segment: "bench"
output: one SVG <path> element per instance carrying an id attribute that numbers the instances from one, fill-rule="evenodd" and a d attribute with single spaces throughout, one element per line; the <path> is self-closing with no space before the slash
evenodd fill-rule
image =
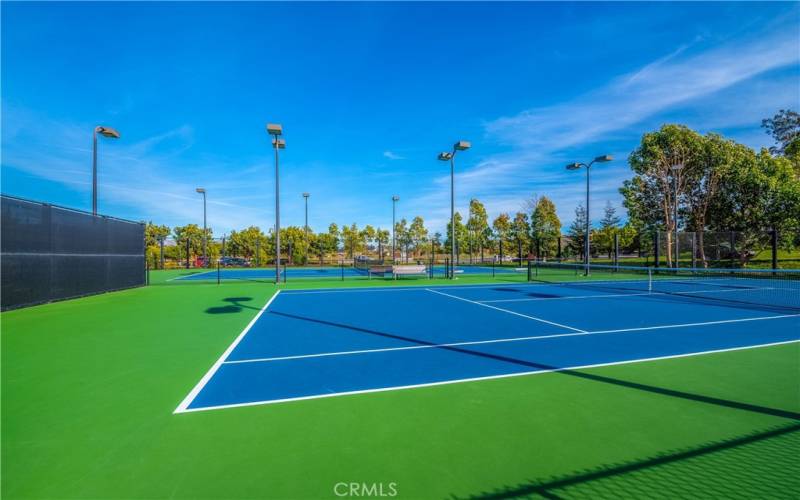
<path id="1" fill-rule="evenodd" d="M 396 265 L 392 267 L 392 273 L 395 279 L 401 275 L 412 275 L 423 274 L 427 275 L 427 270 L 426 266 L 422 265 Z"/>
<path id="2" fill-rule="evenodd" d="M 373 274 L 384 276 L 386 273 L 392 273 L 392 265 L 377 265 L 375 266 L 370 266 L 368 269 L 368 278 L 370 279 Z"/>

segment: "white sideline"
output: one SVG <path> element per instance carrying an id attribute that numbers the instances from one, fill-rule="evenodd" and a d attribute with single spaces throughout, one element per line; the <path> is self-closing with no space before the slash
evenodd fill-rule
<path id="1" fill-rule="evenodd" d="M 406 346 L 356 350 L 272 357 L 225 361 L 224 364 L 236 364 L 270 362 L 312 358 L 340 356 L 410 350 L 453 347 L 487 344 L 542 340 L 556 338 L 588 335 L 626 333 L 641 331 L 649 331 L 663 329 L 669 329 L 732 323 L 800 317 L 800 313 L 792 315 L 785 315 L 725 320 L 719 320 L 704 322 L 662 325 L 621 329 L 590 331 L 583 333 L 578 332 L 520 337 L 458 342 L 450 343 Z"/>
<path id="2" fill-rule="evenodd" d="M 800 340 L 791 340 L 755 345 L 696 352 L 681 354 L 596 364 L 565 367 L 549 370 L 530 371 L 480 377 L 458 379 L 419 384 L 332 393 L 281 399 L 212 406 L 185 410 L 181 413 L 197 412 L 220 409 L 233 408 L 280 403 L 296 401 L 318 399 L 342 396 L 401 390 L 453 384 L 466 382 L 481 381 L 558 372 L 572 370 L 586 369 L 610 366 L 679 358 L 767 347 L 800 342 Z"/>
<path id="3" fill-rule="evenodd" d="M 245 328 L 222 354 L 210 369 L 206 373 L 185 398 L 180 403 L 173 413 L 182 413 L 188 411 L 188 407 L 195 398 L 224 362 L 227 357 L 234 349 L 275 299 L 281 293 L 280 288 L 266 303 Z"/>
<path id="4" fill-rule="evenodd" d="M 430 292 L 455 299 L 474 304 L 496 310 L 521 317 L 544 323 L 578 332 L 583 334 L 588 333 L 587 331 L 550 321 L 540 318 L 523 314 L 513 311 L 501 308 L 484 303 L 475 301 L 428 288 L 424 289 Z"/>

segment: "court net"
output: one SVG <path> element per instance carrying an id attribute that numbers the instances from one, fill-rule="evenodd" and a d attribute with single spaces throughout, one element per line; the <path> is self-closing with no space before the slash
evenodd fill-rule
<path id="1" fill-rule="evenodd" d="M 585 273 L 586 269 L 583 264 L 536 262 L 533 267 L 531 279 L 535 281 L 604 290 L 627 292 L 634 294 L 650 294 L 667 298 L 674 297 L 695 301 L 744 307 L 755 306 L 792 313 L 800 312 L 800 270 L 689 268 L 663 268 L 603 265 L 591 265 L 589 275 Z"/>

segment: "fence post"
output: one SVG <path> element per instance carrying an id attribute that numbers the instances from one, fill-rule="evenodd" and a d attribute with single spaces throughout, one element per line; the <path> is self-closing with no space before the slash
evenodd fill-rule
<path id="1" fill-rule="evenodd" d="M 654 267 L 658 268 L 660 264 L 660 231 L 656 230 L 654 240 Z"/>
<path id="2" fill-rule="evenodd" d="M 615 266 L 619 266 L 619 234 L 615 232 L 614 236 L 613 247 L 613 261 Z"/>
<path id="3" fill-rule="evenodd" d="M 340 261 L 341 277 L 341 281 L 344 281 L 344 262 L 345 261 L 341 260 Z"/>
<path id="4" fill-rule="evenodd" d="M 185 269 L 189 270 L 190 266 L 190 241 L 187 237 L 186 248 L 186 260 Z"/>
<path id="5" fill-rule="evenodd" d="M 691 235 L 692 235 L 691 240 L 691 266 L 693 269 L 697 267 L 696 264 L 697 236 L 696 232 L 692 232 Z"/>
<path id="6" fill-rule="evenodd" d="M 772 269 L 778 269 L 778 234 L 777 229 L 772 229 L 771 234 L 771 265 Z"/>
<path id="7" fill-rule="evenodd" d="M 219 286 L 220 282 L 220 263 L 218 259 L 217 264 L 217 283 Z"/>
<path id="8" fill-rule="evenodd" d="M 283 280 L 285 284 L 287 280 L 287 265 L 288 264 L 284 263 L 283 276 Z"/>
<path id="9" fill-rule="evenodd" d="M 732 268 L 735 267 L 735 240 L 736 236 L 734 231 L 730 231 L 730 264 Z"/>
<path id="10" fill-rule="evenodd" d="M 492 277 L 495 278 L 495 268 L 496 256 L 495 256 L 492 261 Z"/>
<path id="11" fill-rule="evenodd" d="M 557 259 L 560 263 L 562 259 L 562 237 L 560 234 L 557 239 Z"/>
<path id="12" fill-rule="evenodd" d="M 528 282 L 532 281 L 531 268 L 531 261 L 532 260 L 528 259 L 527 264 L 527 280 Z"/>

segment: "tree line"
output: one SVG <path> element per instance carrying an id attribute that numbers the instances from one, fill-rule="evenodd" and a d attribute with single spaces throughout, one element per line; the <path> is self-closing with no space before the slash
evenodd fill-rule
<path id="1" fill-rule="evenodd" d="M 630 252 L 652 244 L 652 236 L 657 230 L 665 233 L 665 250 L 668 263 L 672 262 L 672 239 L 674 230 L 695 232 L 703 263 L 703 236 L 708 231 L 737 231 L 740 235 L 737 251 L 742 264 L 754 254 L 752 250 L 767 230 L 792 235 L 800 235 L 800 114 L 790 110 L 782 110 L 761 124 L 776 141 L 775 147 L 758 151 L 715 133 L 701 134 L 683 125 L 669 124 L 643 135 L 640 143 L 627 158 L 634 177 L 625 181 L 620 189 L 629 219 L 623 225 L 614 206 L 607 202 L 601 219 L 590 231 L 591 252 L 611 255 L 616 241 L 621 250 Z M 577 205 L 574 218 L 564 233 L 553 201 L 546 196 L 533 197 L 521 203 L 521 209 L 514 214 L 501 213 L 490 222 L 484 203 L 475 198 L 470 200 L 466 221 L 460 212 L 455 213 L 455 245 L 459 261 L 480 262 L 490 259 L 557 258 L 584 257 L 586 210 L 582 205 Z M 315 232 L 305 227 L 291 226 L 281 229 L 282 256 L 293 265 L 367 256 L 372 259 L 409 261 L 449 255 L 453 244 L 449 220 L 444 235 L 426 228 L 423 217 L 415 216 L 410 221 L 404 218 L 395 224 L 395 252 L 392 256 L 391 230 L 380 227 L 330 224 L 325 232 Z M 274 231 L 263 232 L 258 226 L 251 226 L 214 239 L 211 228 L 206 231 L 207 253 L 212 262 L 222 256 L 240 257 L 265 264 L 274 260 Z M 154 264 L 160 252 L 159 239 L 171 238 L 175 244 L 164 247 L 165 259 L 186 260 L 203 254 L 203 229 L 194 224 L 171 228 L 148 223 L 145 230 L 148 256 Z M 780 240 L 787 247 L 800 244 L 796 236 Z M 677 203 L 678 218 L 673 217 Z"/>

